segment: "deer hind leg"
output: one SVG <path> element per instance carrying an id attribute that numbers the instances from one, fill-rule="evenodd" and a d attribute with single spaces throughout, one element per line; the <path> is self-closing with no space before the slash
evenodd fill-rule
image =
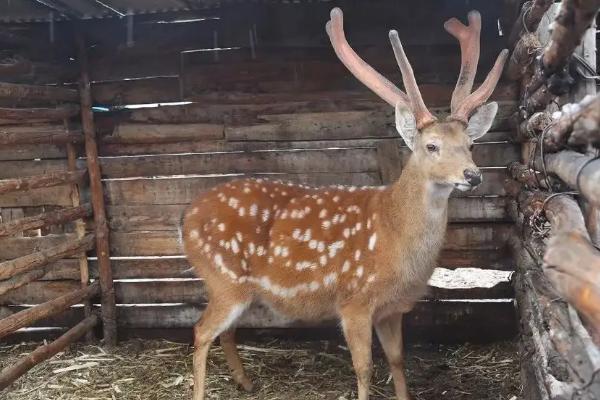
<path id="1" fill-rule="evenodd" d="M 224 353 L 226 360 L 232 376 L 235 382 L 242 387 L 245 391 L 250 392 L 255 388 L 253 384 L 246 374 L 236 345 L 235 336 L 235 329 L 233 328 L 222 333 L 219 337 L 220 343 Z"/>
<path id="2" fill-rule="evenodd" d="M 206 363 L 209 349 L 214 339 L 230 327 L 239 317 L 248 306 L 248 301 L 238 301 L 219 299 L 219 301 L 210 301 L 200 320 L 194 325 L 194 344 L 195 346 L 193 360 L 194 382 L 193 400 L 204 400 L 206 369 Z"/>
<path id="3" fill-rule="evenodd" d="M 350 351 L 358 383 L 358 400 L 368 400 L 370 383 L 372 372 L 372 353 L 371 349 L 372 341 L 372 322 L 370 312 L 348 307 L 342 311 L 342 324 L 344 335 Z"/>
<path id="4" fill-rule="evenodd" d="M 408 391 L 404 371 L 403 339 L 402 334 L 402 314 L 396 314 L 390 316 L 375 324 L 375 329 L 389 364 L 395 388 L 396 396 L 398 400 L 408 400 L 411 398 Z"/>

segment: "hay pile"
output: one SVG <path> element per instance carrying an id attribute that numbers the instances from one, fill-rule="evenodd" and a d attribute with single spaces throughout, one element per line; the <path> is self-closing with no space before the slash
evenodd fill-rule
<path id="1" fill-rule="evenodd" d="M 169 399 L 190 399 L 192 386 L 192 350 L 191 346 L 164 341 L 129 340 L 110 353 L 95 345 L 79 344 L 36 367 L 1 395 L 7 400 L 60 399 Z M 213 346 L 210 353 L 207 399 L 313 400 L 348 400 L 356 398 L 354 376 L 347 348 L 341 343 L 333 341 L 301 342 L 276 340 L 266 343 L 247 343 L 240 346 L 243 360 L 250 376 L 257 385 L 256 392 L 249 394 L 239 391 L 231 381 L 220 347 Z M 407 377 L 415 400 L 463 399 L 486 400 L 515 400 L 519 398 L 518 357 L 514 343 L 500 343 L 493 345 L 436 346 L 432 347 L 410 346 L 407 355 Z M 372 399 L 394 399 L 393 390 L 385 361 L 380 351 L 374 353 L 375 367 L 372 390 Z M 0 367 L 10 365 L 13 361 L 35 348 L 37 344 L 20 344 L 11 346 L 0 346 Z"/>

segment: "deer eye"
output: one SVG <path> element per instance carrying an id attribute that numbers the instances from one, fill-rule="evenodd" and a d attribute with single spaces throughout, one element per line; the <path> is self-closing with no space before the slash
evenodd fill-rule
<path id="1" fill-rule="evenodd" d="M 431 143 L 426 145 L 426 149 L 431 153 L 438 151 L 439 147 L 436 145 Z"/>

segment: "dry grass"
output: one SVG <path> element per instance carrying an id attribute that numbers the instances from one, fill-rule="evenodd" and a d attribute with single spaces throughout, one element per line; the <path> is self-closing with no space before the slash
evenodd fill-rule
<path id="1" fill-rule="evenodd" d="M 131 340 L 123 343 L 114 351 L 108 352 L 97 346 L 79 344 L 36 367 L 12 386 L 2 398 L 8 400 L 60 399 L 190 399 L 192 385 L 192 350 L 190 346 L 166 341 Z M 355 398 L 354 379 L 348 351 L 342 344 L 333 341 L 301 342 L 278 340 L 267 343 L 247 343 L 241 346 L 241 354 L 249 374 L 257 385 L 256 392 L 248 394 L 239 391 L 231 381 L 220 348 L 214 345 L 209 358 L 208 399 L 315 400 L 349 400 Z M 519 394 L 518 357 L 513 342 L 485 346 L 473 345 L 428 347 L 410 346 L 407 355 L 407 377 L 415 400 L 452 399 L 497 400 L 516 400 Z M 394 399 L 387 366 L 380 352 L 375 350 L 375 370 L 372 389 L 373 399 Z M 35 343 L 0 347 L 0 366 L 9 365 L 19 357 L 35 348 Z"/>

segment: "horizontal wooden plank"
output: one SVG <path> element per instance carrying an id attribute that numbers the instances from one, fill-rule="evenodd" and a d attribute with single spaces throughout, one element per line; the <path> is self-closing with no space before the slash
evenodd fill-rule
<path id="1" fill-rule="evenodd" d="M 178 281 L 115 282 L 115 294 L 117 304 L 151 304 L 172 303 L 204 304 L 208 301 L 206 290 L 203 282 L 199 280 L 185 280 Z M 0 305 L 39 304 L 45 302 L 74 291 L 81 287 L 79 281 L 60 280 L 62 281 L 35 281 L 0 296 Z M 426 299 L 504 299 L 513 297 L 513 291 L 510 282 L 500 282 L 489 288 L 481 287 L 450 289 L 435 287 L 430 287 Z"/>
<path id="2" fill-rule="evenodd" d="M 194 278 L 196 275 L 185 258 L 155 258 L 151 259 L 143 259 L 111 260 L 114 279 L 132 279 L 139 278 L 150 279 L 173 278 Z M 503 270 L 514 270 L 515 264 L 509 249 L 506 247 L 498 249 L 479 249 L 443 250 L 438 265 L 442 267 L 453 269 L 458 268 L 473 268 Z M 58 264 L 48 273 L 44 279 L 52 280 L 63 279 L 77 279 L 79 275 L 78 265 L 75 260 L 64 260 Z M 97 262 L 93 260 L 89 263 L 91 277 L 98 277 Z"/>
<path id="3" fill-rule="evenodd" d="M 353 172 L 373 172 L 378 170 L 376 149 L 370 148 L 336 148 L 332 147 L 323 149 L 271 150 L 243 151 L 224 153 L 214 153 L 143 156 L 101 158 L 102 171 L 105 177 L 112 178 L 169 175 L 204 174 L 264 173 Z M 474 147 L 473 158 L 476 164 L 481 167 L 504 167 L 508 162 L 519 160 L 520 154 L 518 146 L 506 143 L 479 144 Z M 407 162 L 410 152 L 409 148 L 402 148 L 403 162 Z M 334 142 L 329 146 L 335 146 Z"/>
<path id="4" fill-rule="evenodd" d="M 77 290 L 81 288 L 81 283 L 75 280 L 73 281 L 63 280 L 65 281 L 35 281 L 5 294 L 0 296 L 0 305 L 38 304 L 40 304 Z"/>
<path id="5" fill-rule="evenodd" d="M 20 145 L 15 147 L 8 147 L 0 149 L 0 161 L 13 160 L 24 160 L 47 159 L 64 159 L 67 157 L 65 145 Z"/>
<path id="6" fill-rule="evenodd" d="M 101 156 L 120 156 L 162 154 L 191 153 L 237 151 L 249 151 L 262 150 L 266 148 L 287 149 L 322 149 L 330 147 L 348 148 L 359 147 L 376 147 L 380 145 L 397 143 L 401 146 L 403 142 L 395 132 L 392 137 L 384 137 L 340 140 L 290 141 L 267 142 L 263 141 L 241 141 L 237 142 L 217 141 L 200 141 L 153 143 L 105 143 L 100 141 L 99 147 Z M 489 133 L 477 141 L 477 143 L 506 142 L 510 135 L 508 131 L 498 131 Z"/>
<path id="7" fill-rule="evenodd" d="M 80 129 L 76 129 L 66 130 L 64 126 L 43 125 L 39 126 L 10 126 L 0 127 L 0 145 L 5 146 L 10 146 L 15 147 L 20 145 L 43 144 L 58 144 L 63 145 L 67 143 L 82 143 L 84 138 Z"/>
<path id="8" fill-rule="evenodd" d="M 38 251 L 55 247 L 67 241 L 72 241 L 76 239 L 75 234 L 52 234 L 50 235 L 35 237 L 22 237 L 0 238 L 0 260 L 7 260 L 17 258 Z"/>
<path id="9" fill-rule="evenodd" d="M 420 303 L 406 318 L 406 329 L 408 333 L 412 330 L 423 332 L 434 329 L 437 331 L 437 340 L 455 331 L 469 331 L 478 330 L 477 334 L 470 337 L 481 336 L 481 331 L 490 332 L 497 330 L 506 332 L 508 326 L 514 334 L 515 330 L 514 305 L 510 302 L 493 303 L 481 302 L 472 303 L 466 302 L 449 302 L 430 302 Z M 118 325 L 123 328 L 190 328 L 198 321 L 202 311 L 202 307 L 188 305 L 164 307 L 157 306 L 137 307 L 119 307 L 118 318 Z M 256 311 L 250 310 L 239 323 L 241 327 L 290 327 L 272 316 Z M 307 327 L 307 324 L 298 323 L 291 326 Z"/>
<path id="10" fill-rule="evenodd" d="M 191 123 L 187 124 L 156 124 L 134 123 L 123 123 L 116 126 L 113 132 L 109 135 L 102 138 L 104 143 L 114 143 L 125 144 L 148 143 L 177 142 L 211 140 L 219 140 L 224 138 L 224 125 L 216 124 Z"/>
<path id="11" fill-rule="evenodd" d="M 420 302 L 405 319 L 406 340 L 429 341 L 436 343 L 493 341 L 512 338 L 517 332 L 514 306 L 512 302 L 480 302 L 445 301 L 441 302 Z M 171 340 L 178 340 L 183 337 L 188 341 L 192 341 L 192 326 L 200 317 L 203 307 L 199 305 L 155 306 L 123 306 L 118 306 L 118 324 L 120 333 L 128 332 L 136 337 L 150 337 Z M 31 327 L 70 327 L 83 319 L 83 308 L 75 306 L 70 308 L 59 314 L 34 323 Z M 269 334 L 264 329 L 281 326 L 276 319 L 270 318 L 261 310 L 250 311 L 250 315 L 255 321 L 247 321 L 246 325 L 259 326 L 263 329 L 249 331 L 242 328 L 238 335 L 243 337 L 255 331 L 262 339 Z M 0 319 L 27 308 L 21 306 L 0 306 Z M 339 328 L 334 321 L 326 321 L 317 327 L 329 327 L 339 335 Z M 9 340 L 22 337 L 17 334 L 4 339 Z M 292 332 L 292 328 L 286 327 L 284 332 Z M 323 338 L 322 332 L 316 336 Z M 298 323 L 297 326 L 307 326 Z"/>
<path id="12" fill-rule="evenodd" d="M 71 104 L 66 104 L 50 108 L 0 108 L 0 125 L 12 125 L 25 122 L 28 123 L 34 123 L 59 122 L 67 118 L 75 117 L 79 112 L 79 105 Z"/>
<path id="13" fill-rule="evenodd" d="M 104 182 L 106 195 L 110 204 L 188 204 L 200 194 L 213 186 L 240 177 L 238 176 L 217 176 L 215 177 L 185 177 L 179 178 L 157 179 L 109 180 Z M 271 174 L 267 176 L 274 179 L 282 179 L 316 185 L 340 184 L 361 186 L 366 185 L 378 185 L 382 183 L 378 171 L 369 173 L 322 173 L 300 174 Z M 265 177 L 267 175 L 259 175 Z"/>
<path id="14" fill-rule="evenodd" d="M 107 207 L 107 216 L 111 230 L 128 232 L 133 231 L 150 231 L 177 230 L 180 224 L 181 218 L 186 207 L 186 204 L 158 205 L 117 205 Z M 449 205 L 449 221 L 454 222 L 506 221 L 508 217 L 505 209 L 506 199 L 502 197 L 493 198 L 475 197 L 464 197 L 460 198 L 451 198 Z"/>
<path id="15" fill-rule="evenodd" d="M 185 303 L 200 304 L 209 301 L 203 281 L 165 281 L 143 282 L 115 282 L 115 291 L 117 304 L 144 304 L 167 303 Z M 490 288 L 478 287 L 470 288 L 450 289 L 435 287 L 430 287 L 426 298 L 435 299 L 486 299 L 513 298 L 513 292 L 510 282 L 501 282 Z"/>
<path id="16" fill-rule="evenodd" d="M 44 101 L 51 103 L 56 102 L 68 101 L 74 102 L 79 100 L 79 94 L 77 90 L 70 89 L 62 87 L 47 86 L 19 84 L 0 82 L 0 99 L 8 99 L 13 100 L 16 102 L 23 102 L 23 100 Z"/>
<path id="17" fill-rule="evenodd" d="M 0 179 L 0 194 L 15 192 L 25 192 L 34 189 L 81 183 L 87 175 L 87 170 L 82 169 L 79 170 L 55 172 L 50 174 L 45 174 L 18 178 Z"/>
<path id="18" fill-rule="evenodd" d="M 34 161 L 6 161 L 0 162 L 0 179 L 5 179 L 47 174 L 60 172 L 68 169 L 67 160 L 36 160 Z"/>
<path id="19" fill-rule="evenodd" d="M 261 173 L 288 173 L 372 172 L 378 171 L 375 149 L 333 149 L 327 150 L 272 151 L 238 153 L 170 155 L 146 157 L 142 156 L 122 158 L 104 158 L 100 160 L 101 169 L 104 176 L 110 178 L 169 175 L 202 174 Z"/>
<path id="20" fill-rule="evenodd" d="M 110 240 L 111 248 L 111 255 L 116 256 L 166 256 L 183 254 L 178 233 L 174 231 L 152 231 L 148 232 L 111 232 Z M 503 248 L 509 232 L 510 224 L 449 224 L 445 250 L 495 249 Z"/>
<path id="21" fill-rule="evenodd" d="M 20 192 L 16 192 L 3 194 L 0 195 L 0 207 L 18 207 L 41 206 L 47 205 L 70 206 L 72 205 L 71 193 L 72 189 L 68 186 L 56 186 L 56 187 L 33 189 L 28 191 L 26 195 Z"/>

